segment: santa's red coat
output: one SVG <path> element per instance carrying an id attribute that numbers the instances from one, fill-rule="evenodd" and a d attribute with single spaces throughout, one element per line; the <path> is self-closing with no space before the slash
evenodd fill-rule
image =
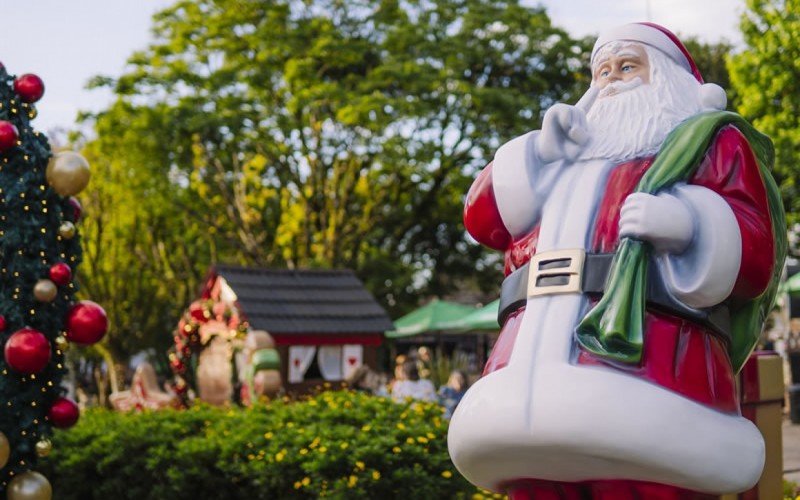
<path id="1" fill-rule="evenodd" d="M 774 243 L 765 185 L 752 151 L 742 134 L 731 125 L 719 131 L 713 143 L 690 183 L 708 188 L 721 196 L 730 206 L 737 220 L 741 235 L 742 259 L 736 282 L 728 300 L 732 305 L 761 295 L 769 283 L 774 264 Z M 739 405 L 733 371 L 725 343 L 708 329 L 680 317 L 648 311 L 641 364 L 637 366 L 608 365 L 612 369 L 619 369 L 677 392 L 688 398 L 724 412 L 739 413 Z M 492 184 L 492 163 L 479 174 L 468 193 L 463 220 L 468 231 L 478 242 L 505 253 L 506 275 L 528 262 L 536 252 L 538 227 L 522 237 L 514 239 L 503 223 L 497 205 Z M 591 252 L 603 253 L 614 252 L 618 246 L 620 211 L 624 201 L 653 162 L 653 156 L 626 162 L 616 166 L 607 181 L 594 224 Z M 566 493 L 552 498 L 573 498 L 568 493 L 592 492 L 599 488 L 612 496 L 594 495 L 598 498 L 626 498 L 635 494 L 649 494 L 648 498 L 693 498 L 684 490 L 642 483 L 605 481 L 577 485 L 562 484 L 556 489 Z M 524 307 L 508 316 L 484 370 L 484 375 L 506 367 L 518 333 Z M 535 498 L 550 498 L 546 492 L 556 483 L 529 481 L 518 493 L 522 499 L 538 484 L 542 493 Z M 587 352 L 582 352 L 577 361 L 582 364 L 608 364 Z M 653 487 L 662 492 L 654 497 Z"/>

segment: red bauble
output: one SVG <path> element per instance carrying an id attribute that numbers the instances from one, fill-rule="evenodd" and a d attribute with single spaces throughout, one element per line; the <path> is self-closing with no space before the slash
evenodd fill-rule
<path id="1" fill-rule="evenodd" d="M 16 145 L 19 136 L 17 128 L 9 121 L 0 120 L 0 152 L 7 151 Z"/>
<path id="2" fill-rule="evenodd" d="M 37 101 L 44 95 L 44 84 L 40 77 L 34 74 L 24 74 L 15 79 L 14 84 L 14 89 L 24 103 L 32 103 Z"/>
<path id="3" fill-rule="evenodd" d="M 56 285 L 63 286 L 68 284 L 72 278 L 71 269 L 67 264 L 63 263 L 59 263 L 52 265 L 49 271 L 49 277 Z"/>
<path id="4" fill-rule="evenodd" d="M 73 426 L 77 421 L 79 417 L 79 409 L 75 402 L 67 398 L 60 397 L 55 400 L 48 413 L 48 417 L 53 426 L 60 428 L 68 428 Z"/>
<path id="5" fill-rule="evenodd" d="M 10 336 L 5 345 L 4 351 L 5 359 L 10 368 L 17 372 L 25 374 L 33 374 L 38 373 L 44 369 L 50 361 L 51 353 L 51 346 L 45 335 L 34 329 L 25 327 L 15 332 Z"/>
<path id="6" fill-rule="evenodd" d="M 69 197 L 68 202 L 72 208 L 73 214 L 73 223 L 77 223 L 81 217 L 82 213 L 82 206 L 78 199 L 74 197 Z"/>
<path id="7" fill-rule="evenodd" d="M 67 314 L 66 321 L 66 336 L 69 341 L 85 345 L 93 344 L 102 339 L 106 332 L 108 327 L 108 320 L 104 309 L 99 305 L 91 301 L 85 300 L 73 305 Z"/>

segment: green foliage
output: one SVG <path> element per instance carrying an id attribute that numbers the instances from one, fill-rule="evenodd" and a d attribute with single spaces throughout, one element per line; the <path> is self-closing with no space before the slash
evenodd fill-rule
<path id="1" fill-rule="evenodd" d="M 797 483 L 783 479 L 783 496 L 784 500 L 796 500 L 797 497 L 800 496 L 800 489 Z"/>
<path id="2" fill-rule="evenodd" d="M 427 403 L 397 404 L 387 399 L 351 392 L 333 391 L 322 393 L 301 402 L 275 401 L 248 409 L 222 409 L 196 406 L 189 410 L 123 414 L 100 410 L 87 412 L 73 430 L 55 435 L 53 451 L 46 464 L 57 498 L 83 500 L 112 498 L 149 499 L 174 499 L 365 498 L 465 498 L 477 491 L 458 474 L 448 457 L 446 442 L 447 425 L 440 406 Z"/>
<path id="3" fill-rule="evenodd" d="M 733 86 L 740 97 L 738 111 L 754 123 L 757 128 L 772 138 L 776 149 L 775 176 L 779 183 L 783 196 L 789 223 L 794 224 L 800 221 L 800 191 L 798 187 L 798 163 L 800 159 L 797 148 L 800 138 L 800 67 L 800 45 L 796 42 L 800 36 L 800 0 L 747 0 L 746 9 L 742 16 L 740 26 L 747 49 L 731 57 L 728 65 Z"/>
<path id="4" fill-rule="evenodd" d="M 461 351 L 454 351 L 449 357 L 441 351 L 443 350 L 437 348 L 431 359 L 431 365 L 430 378 L 436 387 L 439 387 L 446 384 L 451 374 L 455 370 L 459 370 L 466 374 L 469 372 L 469 358 L 468 354 Z"/>
<path id="5" fill-rule="evenodd" d="M 0 314 L 5 320 L 5 327 L 0 333 L 0 345 L 5 345 L 11 335 L 22 327 L 31 327 L 44 334 L 51 346 L 64 329 L 64 319 L 70 306 L 75 301 L 76 285 L 59 286 L 57 297 L 51 302 L 39 302 L 34 297 L 33 290 L 37 281 L 47 277 L 51 266 L 62 261 L 74 269 L 81 261 L 80 238 L 62 239 L 57 233 L 63 221 L 74 221 L 73 211 L 67 200 L 49 188 L 45 172 L 52 152 L 45 136 L 32 129 L 31 120 L 35 113 L 34 105 L 22 103 L 13 89 L 14 78 L 0 64 L 0 120 L 12 122 L 19 132 L 19 144 L 0 154 Z M 0 355 L 0 430 L 9 438 L 11 453 L 8 464 L 0 470 L 0 496 L 11 474 L 36 467 L 35 443 L 50 434 L 50 424 L 45 418 L 49 408 L 62 391 L 60 382 L 65 373 L 62 351 L 52 347 L 50 361 L 42 371 L 33 376 L 17 373 L 8 365 L 4 356 Z"/>
<path id="6" fill-rule="evenodd" d="M 154 17 L 154 44 L 129 58 L 129 71 L 117 79 L 97 78 L 93 84 L 111 87 L 118 100 L 93 118 L 96 136 L 86 148 L 111 184 L 86 209 L 104 220 L 86 230 L 96 242 L 86 280 L 98 284 L 90 293 L 115 305 L 118 329 L 108 341 L 119 351 L 129 352 L 156 331 L 166 337 L 165 322 L 185 306 L 208 265 L 216 261 L 282 267 L 347 267 L 355 269 L 369 288 L 395 314 L 414 308 L 420 296 L 446 294 L 461 286 L 496 286 L 499 270 L 496 261 L 477 272 L 474 264 L 485 256 L 481 247 L 467 242 L 461 221 L 462 200 L 474 176 L 502 142 L 539 126 L 543 110 L 557 100 L 576 100 L 579 89 L 589 83 L 582 66 L 586 46 L 552 25 L 543 10 L 500 0 L 440 0 L 432 2 L 382 0 L 338 1 L 297 1 L 182 0 Z M 102 288 L 95 275 L 122 272 Z M 119 238 L 119 250 L 107 250 Z"/>
<path id="7" fill-rule="evenodd" d="M 111 328 L 103 342 L 115 357 L 123 359 L 143 348 L 153 348 L 163 353 L 171 343 L 170 331 L 175 327 L 182 308 L 195 298 L 199 281 L 214 256 L 213 231 L 198 227 L 193 211 L 184 208 L 185 198 L 167 179 L 171 155 L 169 142 L 150 135 L 155 129 L 162 132 L 169 127 L 157 110 L 144 108 L 133 114 L 125 104 L 117 103 L 106 113 L 125 118 L 115 122 L 105 119 L 96 121 L 95 128 L 98 138 L 84 147 L 82 151 L 92 167 L 92 184 L 81 197 L 86 216 L 82 222 L 85 264 L 79 274 L 85 295 L 105 306 Z"/>

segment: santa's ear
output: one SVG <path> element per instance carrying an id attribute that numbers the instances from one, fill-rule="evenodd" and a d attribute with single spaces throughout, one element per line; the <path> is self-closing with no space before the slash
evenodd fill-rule
<path id="1" fill-rule="evenodd" d="M 703 107 L 708 110 L 725 110 L 727 103 L 727 97 L 725 91 L 718 85 L 711 83 L 707 83 L 700 86 L 700 100 Z"/>

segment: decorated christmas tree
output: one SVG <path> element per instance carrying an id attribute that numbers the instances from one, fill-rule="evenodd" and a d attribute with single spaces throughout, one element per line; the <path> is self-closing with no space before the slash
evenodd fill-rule
<path id="1" fill-rule="evenodd" d="M 45 136 L 31 128 L 31 122 L 37 114 L 34 104 L 44 94 L 44 85 L 39 77 L 29 74 L 14 78 L 0 64 L 0 344 L 3 348 L 0 364 L 0 493 L 13 500 L 51 498 L 52 490 L 47 478 L 35 471 L 38 458 L 48 455 L 51 445 L 49 439 L 53 427 L 65 428 L 75 424 L 79 415 L 77 405 L 66 397 L 66 389 L 60 384 L 65 373 L 64 352 L 69 342 L 90 344 L 100 340 L 107 328 L 105 313 L 100 306 L 89 301 L 77 302 L 75 296 L 77 287 L 73 280 L 75 269 L 82 257 L 76 226 L 81 216 L 81 208 L 74 196 L 86 187 L 89 180 L 88 163 L 75 152 L 61 152 L 54 155 Z"/>

